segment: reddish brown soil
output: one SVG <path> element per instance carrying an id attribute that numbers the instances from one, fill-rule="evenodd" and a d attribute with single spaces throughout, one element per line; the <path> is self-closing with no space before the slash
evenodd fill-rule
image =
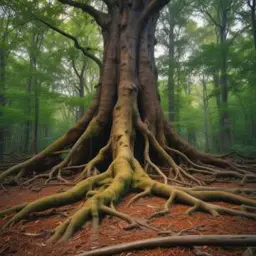
<path id="1" fill-rule="evenodd" d="M 123 221 L 114 217 L 106 216 L 101 222 L 98 239 L 93 238 L 92 231 L 90 223 L 86 224 L 81 231 L 76 233 L 73 239 L 69 242 L 52 245 L 46 244 L 47 234 L 41 236 L 32 236 L 33 234 L 53 229 L 61 222 L 65 220 L 65 216 L 55 215 L 51 216 L 32 216 L 29 221 L 19 223 L 5 232 L 1 234 L 0 255 L 31 255 L 35 256 L 56 255 L 74 255 L 95 248 L 143 239 L 157 237 L 158 235 L 156 231 L 146 228 L 139 228 L 127 231 L 123 229 L 127 224 Z M 179 205 L 173 205 L 168 215 L 151 220 L 151 224 L 160 229 L 167 229 L 176 232 L 196 226 L 201 225 L 205 225 L 204 230 L 198 230 L 186 234 L 256 234 L 256 222 L 242 217 L 222 216 L 215 218 L 205 213 L 198 213 L 192 216 L 187 216 L 185 213 L 189 206 Z M 25 188 L 20 188 L 16 187 L 8 188 L 8 192 L 0 191 L 0 210 L 26 201 L 28 202 L 53 193 L 65 188 L 65 186 L 53 186 L 45 188 L 39 192 L 33 192 Z M 164 199 L 153 197 L 142 198 L 129 207 L 126 204 L 133 195 L 129 195 L 120 203 L 117 209 L 135 218 L 143 219 L 162 207 L 165 201 Z M 121 253 L 122 256 L 129 255 L 144 256 L 148 255 L 152 256 L 156 255 L 175 256 L 191 256 L 195 254 L 189 249 L 180 248 L 174 249 L 162 249 L 158 248 L 153 250 L 146 250 Z M 245 249 L 229 248 L 212 248 L 204 247 L 200 250 L 211 253 L 215 256 L 235 256 L 242 255 Z M 72 206 L 68 206 L 57 209 L 56 212 L 64 213 L 70 215 L 80 206 L 81 202 Z M 0 226 L 7 220 L 0 219 Z M 222 203 L 220 204 L 228 206 L 228 204 Z M 232 184 L 227 185 L 232 187 Z"/>

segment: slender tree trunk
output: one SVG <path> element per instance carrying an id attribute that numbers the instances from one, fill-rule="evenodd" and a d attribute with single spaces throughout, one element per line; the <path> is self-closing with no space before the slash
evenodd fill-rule
<path id="1" fill-rule="evenodd" d="M 5 135 L 5 126 L 3 122 L 4 114 L 4 106 L 6 105 L 5 92 L 5 69 L 6 65 L 5 60 L 5 49 L 2 47 L 0 47 L 0 162 L 4 161 L 3 160 L 4 153 Z"/>
<path id="2" fill-rule="evenodd" d="M 252 2 L 249 6 L 249 7 L 251 11 L 251 15 L 252 29 L 252 33 L 254 41 L 254 47 L 256 51 L 256 0 L 252 0 Z"/>
<path id="3" fill-rule="evenodd" d="M 28 154 L 30 151 L 29 145 L 30 145 L 31 127 L 32 127 L 31 116 L 31 107 L 32 109 L 31 102 L 31 98 L 32 80 L 32 74 L 31 74 L 27 82 L 26 91 L 27 95 L 27 99 L 25 108 L 25 112 L 27 119 L 25 123 L 25 131 L 24 148 L 24 153 Z M 32 71 L 32 66 L 31 57 L 30 59 L 30 65 Z"/>
<path id="4" fill-rule="evenodd" d="M 174 26 L 171 22 L 170 24 L 169 35 L 169 53 L 168 60 L 169 58 L 168 69 L 168 112 L 169 120 L 171 121 L 175 121 L 176 116 L 175 109 L 175 89 L 174 70 L 175 66 L 174 47 Z M 171 16 L 170 19 L 172 19 Z"/>
<path id="5" fill-rule="evenodd" d="M 34 122 L 33 133 L 32 150 L 34 154 L 36 154 L 38 150 L 38 137 L 39 117 L 39 94 L 40 86 L 39 81 L 37 81 L 36 73 L 37 71 L 37 60 L 36 53 L 34 49 L 32 49 L 31 56 L 30 55 L 31 67 L 31 78 L 30 76 L 31 82 L 31 88 L 34 92 Z"/>
<path id="6" fill-rule="evenodd" d="M 213 81 L 215 92 L 216 104 L 218 116 L 219 123 L 218 123 L 220 128 L 221 126 L 221 121 L 220 123 L 221 117 L 221 107 L 220 90 L 220 82 L 219 75 L 217 70 L 215 70 L 213 74 Z M 215 145 L 215 148 L 217 152 L 222 152 L 221 134 L 221 132 L 216 130 L 212 138 L 212 145 Z"/>
<path id="7" fill-rule="evenodd" d="M 33 152 L 35 155 L 38 151 L 38 138 L 39 122 L 39 118 L 40 104 L 39 99 L 40 89 L 40 85 L 36 78 L 34 78 L 34 94 L 35 92 L 34 99 L 35 108 L 34 119 L 34 130 L 33 147 Z"/>
<path id="8" fill-rule="evenodd" d="M 38 69 L 37 64 L 37 59 L 40 53 L 40 51 L 42 44 L 44 36 L 45 30 L 41 28 L 37 28 L 35 27 L 33 32 L 32 39 L 30 54 L 32 65 L 32 88 L 34 91 L 34 124 L 33 137 L 33 141 L 32 146 L 33 152 L 35 155 L 38 151 L 38 135 L 39 127 L 40 97 L 39 99 L 40 91 L 40 82 L 37 76 Z"/>
<path id="9" fill-rule="evenodd" d="M 79 89 L 80 87 L 79 93 L 79 97 L 82 99 L 84 99 L 85 95 L 84 85 L 85 83 L 83 76 L 80 78 L 79 85 Z M 80 105 L 79 110 L 79 118 L 81 118 L 85 113 L 84 101 L 83 104 Z"/>
<path id="10" fill-rule="evenodd" d="M 208 102 L 207 87 L 205 79 L 205 78 L 204 74 L 202 80 L 203 92 L 203 96 L 204 114 L 204 122 L 205 146 L 205 151 L 208 152 L 210 151 L 209 128 L 209 113 Z"/>
<path id="11" fill-rule="evenodd" d="M 79 118 L 81 118 L 85 113 L 85 105 L 84 107 L 85 101 L 84 103 L 85 97 L 85 86 L 87 90 L 86 91 L 87 95 L 89 92 L 89 90 L 87 86 L 86 85 L 84 77 L 85 76 L 85 72 L 87 64 L 86 60 L 84 58 L 83 65 L 81 71 L 79 75 L 79 97 L 84 100 L 83 101 L 82 105 L 80 105 L 79 112 Z"/>
<path id="12" fill-rule="evenodd" d="M 252 30 L 252 34 L 254 42 L 254 48 L 256 51 L 256 0 L 252 0 L 251 4 L 249 4 L 249 7 L 251 11 L 251 16 Z M 251 140 L 253 144 L 256 140 L 256 136 L 255 134 L 256 128 L 256 118 L 255 111 L 256 110 L 252 111 L 251 122 Z M 256 91 L 255 88 L 253 91 L 255 95 Z"/>
<path id="13" fill-rule="evenodd" d="M 176 100 L 175 104 L 176 118 L 176 128 L 179 134 L 181 134 L 182 131 L 181 130 L 180 118 L 181 100 L 181 90 L 182 88 L 180 76 L 181 75 L 180 71 L 180 67 L 179 58 L 178 56 L 177 65 L 177 75 L 176 92 Z"/>
<path id="14" fill-rule="evenodd" d="M 82 103 L 80 103 L 77 118 L 77 120 L 81 118 L 85 113 L 84 101 L 85 99 L 85 87 L 88 95 L 90 93 L 90 89 L 88 87 L 85 82 L 84 75 L 85 77 L 85 71 L 87 66 L 87 62 L 85 58 L 83 61 L 82 67 L 80 73 L 78 70 L 76 66 L 75 60 L 73 58 L 72 60 L 72 66 L 77 77 L 79 81 L 79 85 L 78 87 L 76 86 L 77 89 Z"/>
<path id="15" fill-rule="evenodd" d="M 198 144 L 197 143 L 196 135 L 194 127 L 187 127 L 187 134 L 188 142 L 193 144 L 194 145 Z M 187 96 L 191 95 L 191 86 L 189 82 L 187 85 L 186 91 L 186 95 L 189 95 Z"/>
<path id="16" fill-rule="evenodd" d="M 227 52 L 228 50 L 226 45 L 227 23 L 227 15 L 226 11 L 224 11 L 222 17 L 223 15 L 222 21 L 223 21 L 222 25 L 220 29 L 220 37 L 221 59 L 222 57 L 221 64 L 221 72 L 220 76 L 221 92 L 221 131 L 222 151 L 227 152 L 230 148 L 232 144 L 232 140 L 228 110 L 228 85 L 227 64 Z"/>

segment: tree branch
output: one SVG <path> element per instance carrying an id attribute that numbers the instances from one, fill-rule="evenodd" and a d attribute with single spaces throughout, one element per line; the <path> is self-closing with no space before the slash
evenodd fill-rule
<path id="1" fill-rule="evenodd" d="M 204 12 L 214 24 L 215 26 L 221 28 L 221 26 L 213 17 L 207 10 L 201 9 L 201 12 Z"/>
<path id="2" fill-rule="evenodd" d="M 78 78 L 80 79 L 80 75 L 77 69 L 75 63 L 75 61 L 72 57 L 71 62 L 72 66 Z"/>
<path id="3" fill-rule="evenodd" d="M 230 47 L 233 43 L 236 38 L 247 29 L 250 27 L 250 24 L 244 27 L 240 30 L 234 33 L 234 35 L 229 41 L 228 47 Z"/>
<path id="4" fill-rule="evenodd" d="M 74 47 L 82 51 L 83 54 L 87 57 L 95 61 L 97 65 L 98 65 L 100 69 L 102 68 L 102 64 L 99 58 L 98 58 L 94 55 L 88 51 L 88 48 L 85 48 L 80 45 L 76 37 L 73 36 L 52 25 L 47 22 L 44 20 L 40 18 L 35 15 L 32 15 L 36 18 L 35 19 L 41 22 L 53 30 L 66 37 L 74 41 Z"/>
<path id="5" fill-rule="evenodd" d="M 252 7 L 252 3 L 251 5 L 250 0 L 247 0 L 247 4 L 251 9 Z"/>
<path id="6" fill-rule="evenodd" d="M 73 83 L 73 85 L 78 92 L 79 94 L 80 92 L 80 87 L 75 84 L 77 83 Z"/>
<path id="7" fill-rule="evenodd" d="M 93 7 L 87 4 L 78 2 L 71 0 L 58 0 L 60 3 L 68 5 L 73 7 L 78 8 L 89 14 L 92 18 L 93 17 L 97 24 L 102 28 L 104 28 L 108 23 L 110 19 L 110 18 L 109 14 L 99 11 Z"/>
<path id="8" fill-rule="evenodd" d="M 157 13 L 167 4 L 168 4 L 170 0 L 151 0 L 150 2 L 143 11 L 140 18 L 140 21 L 142 28 L 144 24 L 148 19 L 152 14 Z"/>
<path id="9" fill-rule="evenodd" d="M 111 11 L 113 9 L 113 5 L 115 1 L 116 0 L 103 0 L 103 1 L 107 6 L 109 11 Z"/>
<path id="10" fill-rule="evenodd" d="M 84 60 L 83 62 L 82 68 L 80 74 L 81 78 L 83 75 L 87 65 L 85 64 L 87 64 Z"/>

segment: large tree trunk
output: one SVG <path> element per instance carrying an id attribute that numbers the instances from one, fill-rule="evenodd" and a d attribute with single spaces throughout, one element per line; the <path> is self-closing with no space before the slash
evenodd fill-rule
<path id="1" fill-rule="evenodd" d="M 132 224 L 136 223 L 126 214 L 120 214 L 113 206 L 126 194 L 132 190 L 143 191 L 131 200 L 131 203 L 139 197 L 151 194 L 169 198 L 165 207 L 165 212 L 174 200 L 191 205 L 188 214 L 201 209 L 215 216 L 219 213 L 256 217 L 250 213 L 226 208 L 204 202 L 208 200 L 223 200 L 234 203 L 256 206 L 256 201 L 229 193 L 206 191 L 194 191 L 185 188 L 168 185 L 167 175 L 161 171 L 157 164 L 169 167 L 169 176 L 174 182 L 185 183 L 203 184 L 205 180 L 194 177 L 190 174 L 191 168 L 185 169 L 184 165 L 192 166 L 193 171 L 209 175 L 214 179 L 224 174 L 217 167 L 226 168 L 224 175 L 230 175 L 239 178 L 243 178 L 245 173 L 228 171 L 232 166 L 228 161 L 200 152 L 177 135 L 169 124 L 164 120 L 157 89 L 154 54 L 154 34 L 159 10 L 169 1 L 128 0 L 130 1 L 117 1 L 112 5 L 108 0 L 111 18 L 94 10 L 93 14 L 103 29 L 104 49 L 103 67 L 100 74 L 100 82 L 94 102 L 88 111 L 71 130 L 34 157 L 3 172 L 0 176 L 0 181 L 11 175 L 17 175 L 16 179 L 37 169 L 47 158 L 66 147 L 71 147 L 68 154 L 59 164 L 53 164 L 50 173 L 35 177 L 25 183 L 31 182 L 36 178 L 47 177 L 46 183 L 55 178 L 60 181 L 69 182 L 62 177 L 62 169 L 67 168 L 80 168 L 78 175 L 74 181 L 76 185 L 71 189 L 59 194 L 45 197 L 34 202 L 11 208 L 6 212 L 19 211 L 16 215 L 8 221 L 5 227 L 15 223 L 25 218 L 31 213 L 65 205 L 87 198 L 86 202 L 70 217 L 57 228 L 51 240 L 67 240 L 80 228 L 87 219 L 92 218 L 93 226 L 97 230 L 101 213 L 110 214 L 124 219 Z M 151 179 L 146 172 L 151 167 L 164 181 L 164 183 Z M 252 172 L 246 171 L 247 178 L 256 178 Z M 82 9 L 93 11 L 86 4 Z M 61 2 L 74 4 L 68 0 L 61 0 Z M 86 163 L 85 168 L 76 165 Z"/>

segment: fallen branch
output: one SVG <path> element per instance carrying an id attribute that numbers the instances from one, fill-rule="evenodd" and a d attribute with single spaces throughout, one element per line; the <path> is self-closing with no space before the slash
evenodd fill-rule
<path id="1" fill-rule="evenodd" d="M 162 238 L 158 238 L 148 239 L 126 243 L 121 244 L 102 248 L 83 253 L 77 256 L 85 256 L 114 255 L 126 251 L 147 249 L 151 248 L 162 247 L 174 247 L 183 246 L 187 247 L 200 246 L 227 246 L 244 247 L 255 246 L 256 242 L 256 235 L 189 235 L 185 236 L 171 236 Z"/>

